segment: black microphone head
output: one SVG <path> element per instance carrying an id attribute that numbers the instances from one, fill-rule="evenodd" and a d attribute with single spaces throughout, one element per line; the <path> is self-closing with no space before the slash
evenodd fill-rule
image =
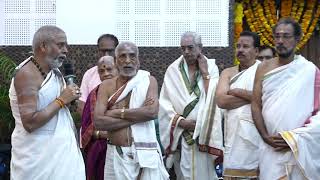
<path id="1" fill-rule="evenodd" d="M 74 68 L 72 64 L 70 63 L 64 63 L 63 67 L 64 71 L 64 77 L 67 84 L 67 85 L 72 84 L 75 82 L 76 75 L 75 77 L 74 72 Z"/>
<path id="2" fill-rule="evenodd" d="M 70 63 L 64 63 L 63 67 L 64 71 L 64 74 L 65 76 L 74 75 L 74 68 L 72 64 Z"/>

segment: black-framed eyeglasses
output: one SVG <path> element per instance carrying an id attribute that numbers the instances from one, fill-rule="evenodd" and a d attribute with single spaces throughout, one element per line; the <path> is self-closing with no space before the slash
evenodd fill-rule
<path id="1" fill-rule="evenodd" d="M 283 35 L 274 35 L 274 39 L 276 40 L 280 40 L 280 38 L 284 40 L 288 40 L 294 37 L 294 35 L 285 34 Z"/>

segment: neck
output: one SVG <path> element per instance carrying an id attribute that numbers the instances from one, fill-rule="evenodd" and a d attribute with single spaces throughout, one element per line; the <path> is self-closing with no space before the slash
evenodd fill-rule
<path id="1" fill-rule="evenodd" d="M 288 64 L 294 60 L 294 53 L 293 53 L 287 58 L 281 57 L 277 58 L 279 59 L 279 64 L 283 65 Z"/>
<path id="2" fill-rule="evenodd" d="M 189 73 L 192 72 L 194 72 L 198 70 L 198 64 L 196 60 L 194 61 L 189 62 L 191 61 L 186 61 L 185 59 L 185 61 L 187 64 L 188 69 Z"/>
<path id="3" fill-rule="evenodd" d="M 117 78 L 120 84 L 123 85 L 124 84 L 132 78 L 133 77 L 122 76 L 118 76 L 118 78 Z"/>
<path id="4" fill-rule="evenodd" d="M 198 64 L 188 64 L 187 63 L 189 72 L 194 72 L 198 70 Z"/>
<path id="5" fill-rule="evenodd" d="M 33 57 L 35 60 L 39 65 L 44 72 L 47 73 L 51 70 L 50 69 L 48 65 L 44 60 L 44 58 L 40 56 L 34 55 Z"/>
<path id="6" fill-rule="evenodd" d="M 242 61 L 239 65 L 239 72 L 243 70 L 247 69 L 253 65 L 253 63 L 254 65 L 256 61 L 254 60 L 252 61 L 244 63 Z"/>
<path id="7" fill-rule="evenodd" d="M 197 65 L 197 61 L 198 62 L 196 59 L 191 61 L 187 61 L 184 57 L 185 62 L 187 63 L 188 67 Z"/>

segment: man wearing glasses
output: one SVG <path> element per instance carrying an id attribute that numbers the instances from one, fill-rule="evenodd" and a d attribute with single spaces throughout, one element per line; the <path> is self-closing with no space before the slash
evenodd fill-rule
<path id="1" fill-rule="evenodd" d="M 275 57 L 276 56 L 276 52 L 274 48 L 270 46 L 266 45 L 263 45 L 259 47 L 259 53 L 257 57 L 257 59 L 261 61 L 261 62 L 265 60 L 269 60 Z"/>
<path id="2" fill-rule="evenodd" d="M 219 139 L 222 144 L 222 135 L 221 128 L 213 129 L 212 124 L 220 123 L 220 111 L 216 106 L 214 98 L 216 85 L 219 78 L 219 72 L 214 59 L 208 59 L 201 53 L 202 49 L 201 36 L 194 32 L 185 32 L 181 37 L 180 43 L 182 52 L 182 55 L 169 66 L 166 71 L 160 95 L 160 105 L 158 118 L 159 118 L 161 141 L 166 151 L 166 167 L 170 169 L 173 165 L 178 178 L 185 179 L 204 179 L 209 180 L 218 179 L 215 171 L 213 158 L 222 154 L 221 147 L 213 146 L 213 138 Z"/>
<path id="3" fill-rule="evenodd" d="M 319 135 L 320 129 L 319 123 L 320 118 L 317 113 L 319 108 L 319 71 L 315 65 L 304 58 L 303 56 L 295 54 L 295 49 L 301 37 L 302 33 L 300 25 L 291 18 L 284 18 L 279 21 L 273 29 L 276 50 L 279 57 L 263 62 L 258 67 L 255 79 L 252 104 L 252 114 L 257 128 L 264 141 L 261 145 L 260 150 L 261 156 L 259 161 L 260 174 L 259 179 L 263 180 L 268 179 L 318 179 L 320 176 L 320 168 L 318 154 L 320 147 L 320 139 Z"/>

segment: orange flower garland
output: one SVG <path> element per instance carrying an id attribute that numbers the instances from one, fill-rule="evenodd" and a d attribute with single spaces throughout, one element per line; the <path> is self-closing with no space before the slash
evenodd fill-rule
<path id="1" fill-rule="evenodd" d="M 235 34 L 234 39 L 235 41 L 239 38 L 240 34 L 243 30 L 242 26 L 243 22 L 242 23 L 243 19 L 243 7 L 241 3 L 236 3 L 235 6 L 235 12 L 234 10 L 235 14 L 234 25 L 234 30 Z"/>
<path id="2" fill-rule="evenodd" d="M 242 2 L 245 8 L 244 13 L 248 24 L 251 31 L 256 32 L 260 35 L 261 43 L 266 45 L 273 46 L 272 29 L 276 22 L 278 18 L 276 12 L 275 1 L 264 0 L 262 5 L 259 0 L 246 0 Z M 280 17 L 287 17 L 291 16 L 298 22 L 300 22 L 303 33 L 303 36 L 297 46 L 297 50 L 301 49 L 306 43 L 312 35 L 320 16 L 320 2 L 317 3 L 316 0 L 309 0 L 305 2 L 304 0 L 294 0 L 296 1 L 288 0 L 281 0 L 281 8 Z"/>
<path id="3" fill-rule="evenodd" d="M 281 0 L 281 17 L 289 17 L 291 12 L 292 6 L 292 0 Z"/>
<path id="4" fill-rule="evenodd" d="M 307 31 L 303 36 L 301 40 L 298 44 L 296 49 L 299 50 L 304 46 L 312 35 L 314 30 L 315 30 L 315 28 L 319 19 L 320 13 L 320 3 L 318 3 L 318 5 L 316 9 L 316 11 L 312 20 L 312 23 L 310 20 L 310 25 Z"/>
<path id="5" fill-rule="evenodd" d="M 235 3 L 235 7 L 234 11 L 235 15 L 234 24 L 234 43 L 235 45 L 237 41 L 240 36 L 240 34 L 243 30 L 242 26 L 243 22 L 243 18 L 244 16 L 243 11 L 243 7 L 242 3 Z M 235 60 L 235 64 L 239 64 L 239 62 L 236 58 Z"/>

